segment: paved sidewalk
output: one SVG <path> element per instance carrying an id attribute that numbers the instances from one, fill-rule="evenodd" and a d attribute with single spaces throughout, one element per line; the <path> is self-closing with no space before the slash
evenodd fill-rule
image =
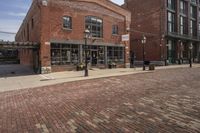
<path id="1" fill-rule="evenodd" d="M 0 92 L 2 92 L 14 90 L 29 88 L 32 88 L 44 86 L 57 84 L 67 82 L 83 80 L 89 79 L 93 79 L 106 77 L 119 76 L 133 74 L 144 73 L 148 73 L 153 71 L 142 71 L 142 68 L 119 68 L 117 69 L 97 69 L 89 70 L 89 77 L 84 77 L 84 71 L 69 71 L 53 73 L 48 74 L 32 75 L 25 76 L 9 77 L 1 77 L 0 80 Z M 156 70 L 164 69 L 183 68 L 190 66 L 188 65 L 170 65 L 172 66 L 168 66 L 156 67 Z M 200 67 L 200 64 L 194 64 L 193 67 Z"/>

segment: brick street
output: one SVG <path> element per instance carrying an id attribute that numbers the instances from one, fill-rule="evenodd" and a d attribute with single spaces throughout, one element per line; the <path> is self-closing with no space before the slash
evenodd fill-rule
<path id="1" fill-rule="evenodd" d="M 37 88 L 12 91 L 0 93 L 0 133 L 23 133 L 27 132 L 34 133 L 76 133 L 131 133 L 186 133 L 200 133 L 200 68 L 182 68 L 180 69 L 160 70 L 150 73 L 123 76 L 72 82 Z"/>

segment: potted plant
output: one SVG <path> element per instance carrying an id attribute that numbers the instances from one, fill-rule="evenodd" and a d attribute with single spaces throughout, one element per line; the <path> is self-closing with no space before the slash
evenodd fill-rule
<path id="1" fill-rule="evenodd" d="M 114 62 L 112 62 L 112 67 L 115 68 L 116 68 L 116 63 Z"/>
<path id="2" fill-rule="evenodd" d="M 112 69 L 112 61 L 109 61 L 108 66 L 109 69 Z"/>
<path id="3" fill-rule="evenodd" d="M 78 65 L 77 63 L 76 70 L 78 71 L 82 71 L 84 68 L 84 64 L 83 63 L 79 63 Z"/>
<path id="4" fill-rule="evenodd" d="M 109 61 L 108 66 L 109 69 L 116 68 L 116 63 L 111 61 Z"/>

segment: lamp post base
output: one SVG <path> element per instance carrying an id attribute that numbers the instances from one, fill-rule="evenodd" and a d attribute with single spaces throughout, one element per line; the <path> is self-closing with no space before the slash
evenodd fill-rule
<path id="1" fill-rule="evenodd" d="M 88 69 L 85 69 L 85 77 L 88 77 Z"/>
<path id="2" fill-rule="evenodd" d="M 190 60 L 190 68 L 192 68 L 192 60 Z"/>
<path id="3" fill-rule="evenodd" d="M 168 65 L 167 60 L 166 58 L 164 64 L 165 62 L 165 66 L 167 66 Z"/>
<path id="4" fill-rule="evenodd" d="M 143 71 L 147 70 L 146 69 L 144 65 L 143 66 Z"/>
<path id="5" fill-rule="evenodd" d="M 190 68 L 192 68 L 192 49 L 191 47 L 190 54 L 190 58 L 189 62 L 190 64 Z"/>

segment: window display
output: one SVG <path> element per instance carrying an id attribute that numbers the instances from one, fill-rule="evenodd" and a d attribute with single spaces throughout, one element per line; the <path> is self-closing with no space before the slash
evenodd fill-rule
<path id="1" fill-rule="evenodd" d="M 54 65 L 61 65 L 76 64 L 78 63 L 79 55 L 78 57 L 79 53 L 79 47 L 78 45 L 70 44 L 51 44 L 51 64 Z"/>

